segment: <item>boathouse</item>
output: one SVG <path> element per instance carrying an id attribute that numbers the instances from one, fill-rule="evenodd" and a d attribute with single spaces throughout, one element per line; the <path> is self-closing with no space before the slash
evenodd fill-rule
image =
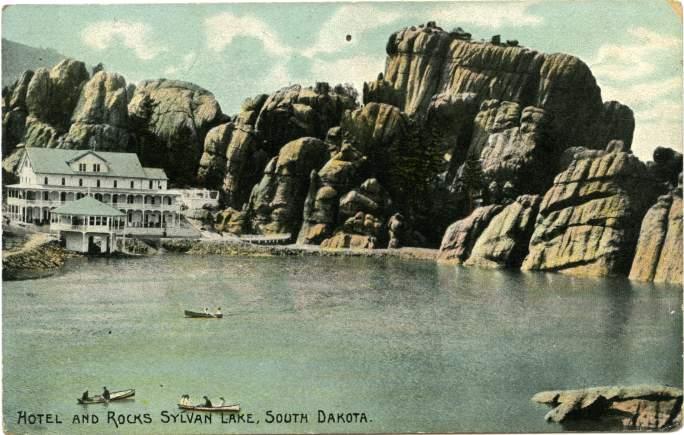
<path id="1" fill-rule="evenodd" d="M 120 210 L 103 203 L 89 196 L 68 203 L 51 211 L 50 218 L 50 232 L 57 232 L 59 239 L 64 242 L 67 249 L 84 253 L 109 253 L 114 250 L 117 231 L 124 229 L 126 222 L 126 214 Z"/>

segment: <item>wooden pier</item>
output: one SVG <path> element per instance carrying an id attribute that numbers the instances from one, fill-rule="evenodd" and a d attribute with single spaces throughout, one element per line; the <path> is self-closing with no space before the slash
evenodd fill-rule
<path id="1" fill-rule="evenodd" d="M 284 233 L 282 234 L 260 235 L 253 235 L 249 234 L 240 236 L 240 240 L 250 243 L 260 245 L 285 245 L 291 243 L 292 239 L 292 235 L 289 233 Z"/>

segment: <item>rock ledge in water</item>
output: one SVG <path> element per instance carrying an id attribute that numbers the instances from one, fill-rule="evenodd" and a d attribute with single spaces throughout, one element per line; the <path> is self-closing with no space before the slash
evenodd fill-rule
<path id="1" fill-rule="evenodd" d="M 682 390 L 674 387 L 655 385 L 609 386 L 572 390 L 545 391 L 535 394 L 532 400 L 538 403 L 550 405 L 554 408 L 546 414 L 545 420 L 559 423 L 568 423 L 591 419 L 590 430 L 601 430 L 606 423 L 613 423 L 612 428 L 637 429 L 648 429 L 669 430 L 680 426 L 682 418 L 681 410 L 682 406 Z"/>

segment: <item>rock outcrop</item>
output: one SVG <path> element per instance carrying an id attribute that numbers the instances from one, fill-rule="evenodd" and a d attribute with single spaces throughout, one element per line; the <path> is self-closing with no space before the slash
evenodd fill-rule
<path id="1" fill-rule="evenodd" d="M 355 97 L 342 87 L 331 88 L 327 83 L 317 83 L 316 86 L 306 88 L 296 85 L 281 89 L 271 95 L 261 95 L 248 99 L 244 102 L 239 115 L 230 123 L 215 128 L 205 139 L 204 148 L 198 171 L 198 182 L 209 188 L 220 189 L 223 193 L 224 204 L 229 207 L 240 209 L 248 198 L 250 190 L 259 180 L 267 162 L 288 142 L 303 137 L 314 137 L 324 140 L 330 129 L 338 126 L 345 110 L 356 108 Z"/>
<path id="2" fill-rule="evenodd" d="M 132 130 L 137 139 L 137 152 L 143 163 L 148 166 L 164 168 L 168 177 L 177 184 L 195 184 L 198 164 L 203 151 L 205 136 L 210 129 L 226 120 L 217 101 L 210 92 L 192 83 L 162 79 L 139 82 L 128 105 L 128 109 Z"/>
<path id="3" fill-rule="evenodd" d="M 657 203 L 650 208 L 642 222 L 637 246 L 629 277 L 634 280 L 677 283 L 682 284 L 682 276 L 684 272 L 682 268 L 682 254 L 684 247 L 682 240 L 683 229 L 682 214 L 683 207 L 682 200 L 682 192 L 680 187 L 669 194 L 659 197 Z"/>
<path id="4" fill-rule="evenodd" d="M 305 137 L 290 142 L 281 149 L 277 157 L 273 158 L 267 165 L 262 179 L 254 188 L 251 194 L 247 210 L 249 224 L 252 230 L 259 234 L 277 234 L 284 233 L 297 234 L 301 226 L 302 210 L 308 190 L 309 179 L 311 171 L 321 169 L 328 156 L 327 144 L 316 138 Z"/>
<path id="5" fill-rule="evenodd" d="M 50 125 L 58 132 L 65 132 L 69 127 L 72 115 L 80 96 L 81 88 L 90 77 L 84 63 L 71 59 L 65 59 L 51 69 L 39 68 L 33 75 L 28 85 L 25 99 L 29 117 L 27 124 L 38 122 Z M 28 136 L 23 139 L 27 146 L 44 146 L 41 142 L 31 142 L 32 137 Z"/>
<path id="6" fill-rule="evenodd" d="M 346 110 L 356 108 L 355 97 L 346 93 L 344 89 L 340 87 L 331 88 L 327 83 L 317 83 L 315 87 L 306 88 L 299 85 L 295 85 L 281 89 L 268 97 L 265 101 L 258 115 L 255 126 L 268 151 L 275 154 L 284 144 L 301 137 L 316 137 L 320 139 L 324 139 L 329 129 L 339 125 L 341 117 Z"/>
<path id="7" fill-rule="evenodd" d="M 527 254 L 529 241 L 532 234 L 541 198 L 537 195 L 522 195 L 491 219 L 490 223 L 478 238 L 465 265 L 492 268 L 519 267 Z"/>
<path id="8" fill-rule="evenodd" d="M 125 79 L 119 74 L 100 71 L 93 76 L 84 86 L 71 118 L 72 123 L 64 140 L 64 147 L 71 149 L 93 149 L 107 151 L 129 151 L 128 117 L 126 85 Z"/>
<path id="9" fill-rule="evenodd" d="M 386 48 L 388 58 L 381 85 L 368 84 L 369 90 L 391 87 L 395 92 L 371 93 L 367 96 L 368 101 L 385 102 L 396 105 L 408 114 L 425 113 L 433 96 L 439 94 L 456 95 L 465 93 L 476 94 L 479 104 L 490 99 L 517 103 L 522 107 L 535 106 L 551 114 L 551 130 L 559 137 L 564 148 L 571 145 L 602 147 L 611 139 L 622 140 L 630 147 L 633 127 L 633 115 L 622 106 L 603 104 L 598 86 L 587 65 L 575 57 L 563 54 L 546 54 L 512 44 L 486 43 L 465 39 L 453 32 L 447 32 L 431 22 L 424 26 L 406 28 L 391 35 Z M 393 101 L 384 101 L 383 95 L 390 95 Z M 597 128 L 610 134 L 598 134 Z"/>
<path id="10" fill-rule="evenodd" d="M 455 222 L 449 226 L 444 235 L 439 251 L 438 260 L 457 264 L 461 264 L 467 260 L 478 238 L 487 227 L 491 221 L 503 208 L 501 205 L 490 205 L 476 208 L 470 215 L 465 218 Z"/>
<path id="11" fill-rule="evenodd" d="M 654 182 L 646 166 L 633 155 L 625 151 L 622 144 L 616 141 L 608 145 L 606 151 L 589 153 L 578 152 L 568 167 L 555 178 L 553 185 L 545 195 L 540 207 L 537 223 L 530 242 L 529 253 L 522 266 L 526 270 L 562 271 L 569 274 L 600 276 L 628 273 L 633 257 L 641 221 L 652 200 Z"/>
<path id="12" fill-rule="evenodd" d="M 9 88 L 3 89 L 2 106 L 2 128 L 3 126 L 2 135 L 3 140 L 2 153 L 3 158 L 11 153 L 17 145 L 23 140 L 28 112 L 26 104 L 26 95 L 29 83 L 35 73 L 29 70 L 24 72 L 18 80 Z"/>
<path id="13" fill-rule="evenodd" d="M 590 420 L 592 430 L 672 430 L 682 425 L 682 390 L 674 387 L 651 385 L 638 385 L 626 387 L 614 386 L 598 387 L 574 390 L 544 391 L 533 396 L 532 401 L 554 407 L 545 416 L 545 420 L 562 424 L 566 430 L 582 430 L 582 420 Z"/>

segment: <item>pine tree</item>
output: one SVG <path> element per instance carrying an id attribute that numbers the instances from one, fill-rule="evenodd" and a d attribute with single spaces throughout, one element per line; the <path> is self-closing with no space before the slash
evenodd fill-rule
<path id="1" fill-rule="evenodd" d="M 468 198 L 469 211 L 473 211 L 473 202 L 475 196 L 480 194 L 484 186 L 484 179 L 480 160 L 474 155 L 470 155 L 465 161 L 461 177 L 464 189 Z"/>

